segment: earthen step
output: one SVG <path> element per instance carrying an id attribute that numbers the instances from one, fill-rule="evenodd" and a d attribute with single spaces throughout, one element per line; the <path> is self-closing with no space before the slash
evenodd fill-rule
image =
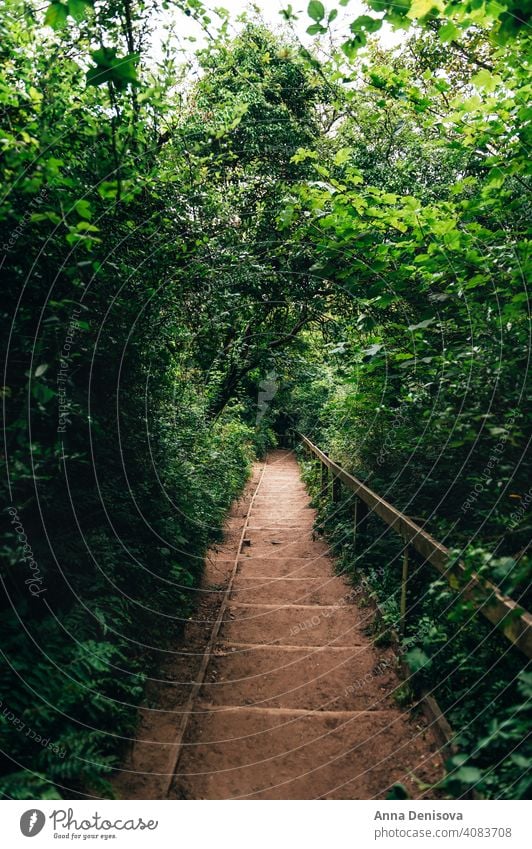
<path id="1" fill-rule="evenodd" d="M 383 659 L 371 646 L 330 648 L 322 647 L 311 649 L 275 646 L 254 645 L 242 649 L 234 646 L 221 647 L 210 663 L 206 682 L 200 694 L 201 701 L 215 705 L 234 704 L 260 707 L 339 711 L 381 710 L 395 706 L 389 696 L 398 682 L 392 671 L 395 664 L 391 657 L 384 666 Z"/>
<path id="2" fill-rule="evenodd" d="M 230 707 L 201 714 L 194 718 L 169 798 L 222 799 L 250 798 L 255 799 L 360 799 L 385 798 L 390 787 L 396 782 L 404 783 L 414 797 L 419 794 L 419 787 L 412 778 L 412 772 L 421 780 L 430 775 L 431 742 L 424 728 L 418 732 L 401 713 L 372 711 L 339 715 L 249 709 Z"/>
<path id="3" fill-rule="evenodd" d="M 267 556 L 250 556 L 242 554 L 239 558 L 237 575 L 241 577 L 278 578 L 290 577 L 297 578 L 317 577 L 326 580 L 331 577 L 332 573 L 329 559 L 322 554 L 313 558 L 287 558 Z M 244 547 L 243 552 L 247 552 Z"/>
<path id="4" fill-rule="evenodd" d="M 231 604 L 221 630 L 221 639 L 272 645 L 283 644 L 296 645 L 300 643 L 320 645 L 332 644 L 350 646 L 367 644 L 367 638 L 362 632 L 360 613 L 357 608 L 347 607 L 307 607 L 296 605 L 269 608 L 245 606 L 238 606 Z"/>
<path id="5" fill-rule="evenodd" d="M 242 552 L 244 556 L 269 556 L 275 558 L 280 557 L 284 558 L 295 557 L 315 557 L 319 555 L 325 555 L 329 553 L 328 547 L 324 541 L 315 537 L 311 530 L 305 531 L 295 531 L 280 529 L 271 531 L 247 530 L 245 538 L 250 543 L 244 547 Z"/>
<path id="6" fill-rule="evenodd" d="M 262 577 L 244 577 L 241 572 L 236 576 L 233 588 L 232 598 L 241 603 L 268 603 L 333 604 L 342 598 L 346 600 L 352 597 L 352 590 L 342 579 L 328 576 L 308 578 L 278 578 L 270 579 Z"/>

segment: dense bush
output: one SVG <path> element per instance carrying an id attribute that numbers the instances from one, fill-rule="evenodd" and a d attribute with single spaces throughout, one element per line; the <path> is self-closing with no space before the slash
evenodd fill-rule
<path id="1" fill-rule="evenodd" d="M 431 566 L 410 553 L 410 575 L 408 584 L 406 624 L 401 628 L 400 606 L 403 542 L 377 517 L 371 515 L 355 539 L 353 535 L 353 496 L 344 490 L 341 502 L 334 503 L 322 491 L 321 474 L 302 452 L 301 459 L 304 475 L 318 509 L 318 526 L 326 535 L 336 556 L 337 568 L 357 586 L 363 586 L 372 601 L 378 605 L 380 615 L 374 623 L 376 644 L 381 645 L 399 638 L 398 653 L 408 662 L 412 675 L 395 694 L 400 705 L 409 704 L 424 691 L 436 698 L 452 727 L 459 753 L 448 760 L 446 777 L 439 788 L 446 794 L 455 797 L 468 796 L 472 789 L 482 798 L 529 798 L 531 785 L 527 768 L 532 752 L 529 739 L 531 674 L 524 666 L 522 657 L 480 616 L 472 603 L 461 596 Z"/>
<path id="2" fill-rule="evenodd" d="M 246 480 L 252 459 L 275 442 L 267 413 L 257 420 L 257 398 L 263 373 L 261 355 L 248 364 L 245 403 L 225 391 L 226 362 L 217 363 L 225 329 L 239 345 L 233 316 L 221 318 L 234 302 L 235 285 L 223 235 L 235 210 L 226 206 L 224 172 L 212 178 L 210 193 L 198 198 L 198 182 L 215 160 L 198 138 L 196 108 L 175 110 L 174 75 L 154 79 L 129 47 L 130 33 L 111 5 L 101 4 L 94 15 L 42 39 L 42 16 L 15 2 L 1 23 L 1 102 L 5 134 L 1 166 L 5 194 L 0 211 L 5 286 L 1 317 L 7 370 L 4 387 L 7 473 L 3 488 L 7 522 L 2 541 L 2 624 L 0 793 L 13 798 L 52 797 L 111 792 L 105 781 L 133 732 L 144 681 L 191 612 L 207 546 L 219 537 L 226 511 Z M 113 67 L 104 81 L 86 75 L 83 67 L 96 37 L 122 46 L 91 51 L 96 67 Z M 167 140 L 158 124 L 163 118 L 180 126 Z M 136 13 L 133 37 L 142 41 L 144 18 Z M 67 43 L 71 56 L 59 61 Z M 217 258 L 209 256 L 219 238 Z M 262 168 L 260 147 L 254 157 Z"/>
<path id="3" fill-rule="evenodd" d="M 522 58 L 529 39 L 515 3 L 369 3 L 370 12 L 351 21 L 350 36 L 313 55 L 291 36 L 279 40 L 261 23 L 243 25 L 233 38 L 224 11 L 216 32 L 201 0 L 180 0 L 174 5 L 208 29 L 208 44 L 187 65 L 171 40 L 149 53 L 160 4 L 127 0 L 38 4 L 13 0 L 0 21 L 0 105 L 2 120 L 0 227 L 4 284 L 0 320 L 4 342 L 5 532 L 2 538 L 3 619 L 0 792 L 14 798 L 109 792 L 105 781 L 133 727 L 145 677 L 189 614 L 205 548 L 218 537 L 227 507 L 246 479 L 251 459 L 275 444 L 275 431 L 300 429 L 404 511 L 423 520 L 433 533 L 515 598 L 529 599 L 529 468 L 523 460 L 527 442 L 526 383 L 529 346 L 527 317 L 529 82 Z M 471 612 L 425 570 L 419 569 L 418 604 L 405 642 L 421 686 L 439 668 L 439 695 L 461 731 L 467 763 L 452 764 L 451 792 L 477 784 L 485 795 L 525 795 L 520 735 L 529 683 L 520 660 L 467 620 Z M 376 530 L 364 566 L 371 578 L 377 558 L 387 562 L 380 599 L 392 622 L 397 613 L 396 555 Z M 387 51 L 371 37 L 385 22 L 411 31 L 403 50 Z M 328 35 L 337 12 L 311 2 L 309 35 Z M 348 566 L 357 554 L 344 549 L 342 513 L 326 525 Z M 488 723 L 483 700 L 499 705 Z"/>

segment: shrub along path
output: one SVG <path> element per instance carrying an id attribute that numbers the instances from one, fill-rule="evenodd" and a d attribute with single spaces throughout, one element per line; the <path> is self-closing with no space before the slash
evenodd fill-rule
<path id="1" fill-rule="evenodd" d="M 293 455 L 286 451 L 271 451 L 262 469 L 256 469 L 245 507 L 239 501 L 228 524 L 226 540 L 209 561 L 208 570 L 226 577 L 217 591 L 218 609 L 212 607 L 212 588 L 204 587 L 211 611 L 188 628 L 197 648 L 178 655 L 174 680 L 164 688 L 164 704 L 144 711 L 141 739 L 134 747 L 127 769 L 118 783 L 122 796 L 206 799 L 252 798 L 256 799 L 385 798 L 392 784 L 402 782 L 414 798 L 432 794 L 423 788 L 441 778 L 442 766 L 435 741 L 421 713 L 399 708 L 393 696 L 401 684 L 390 649 L 376 649 L 369 635 L 374 612 L 360 604 L 360 594 L 335 573 L 327 545 L 313 533 L 314 516 Z M 190 680 L 197 679 L 201 664 L 198 633 L 206 646 L 225 591 L 229 589 L 218 635 L 208 650 L 208 663 L 202 687 L 194 692 L 184 679 L 183 656 L 189 661 Z M 168 738 L 185 715 L 187 722 L 182 745 L 168 745 Z M 168 781 L 178 755 L 175 778 Z"/>

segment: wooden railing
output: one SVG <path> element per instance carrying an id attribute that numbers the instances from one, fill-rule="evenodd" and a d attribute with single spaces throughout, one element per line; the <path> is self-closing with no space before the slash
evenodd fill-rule
<path id="1" fill-rule="evenodd" d="M 474 573 L 470 574 L 462 562 L 453 561 L 451 551 L 436 540 L 415 522 L 390 504 L 356 478 L 347 472 L 333 461 L 304 435 L 299 434 L 302 443 L 322 464 L 322 492 L 328 485 L 328 472 L 332 472 L 333 480 L 332 492 L 334 501 L 339 499 L 339 488 L 341 484 L 355 494 L 354 511 L 354 532 L 365 521 L 369 512 L 376 514 L 396 533 L 406 542 L 403 558 L 401 598 L 401 617 L 403 624 L 406 616 L 406 591 L 408 579 L 408 555 L 410 546 L 446 578 L 451 586 L 474 603 L 481 614 L 501 631 L 514 646 L 518 648 L 528 657 L 532 657 L 532 616 L 511 598 L 503 594 L 493 583 Z"/>

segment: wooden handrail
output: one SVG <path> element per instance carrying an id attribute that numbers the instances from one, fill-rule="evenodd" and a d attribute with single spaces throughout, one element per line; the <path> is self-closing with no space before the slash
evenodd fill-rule
<path id="1" fill-rule="evenodd" d="M 511 598 L 503 594 L 494 584 L 475 573 L 469 574 L 464 564 L 460 561 L 452 562 L 452 555 L 450 550 L 435 539 L 407 516 L 398 510 L 355 477 L 347 472 L 333 461 L 303 434 L 298 434 L 304 444 L 349 490 L 353 492 L 377 515 L 443 575 L 454 589 L 459 589 L 464 596 L 473 601 L 476 607 L 490 623 L 498 627 L 507 638 L 528 657 L 532 657 L 532 615 Z"/>

